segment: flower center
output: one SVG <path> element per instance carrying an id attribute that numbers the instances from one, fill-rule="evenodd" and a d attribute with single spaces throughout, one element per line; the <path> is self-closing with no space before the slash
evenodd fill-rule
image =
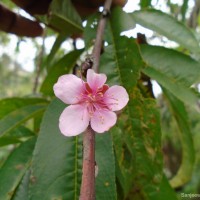
<path id="1" fill-rule="evenodd" d="M 92 117 L 94 112 L 97 110 L 99 111 L 105 107 L 105 104 L 103 99 L 103 95 L 102 93 L 98 93 L 94 94 L 91 93 L 87 94 L 87 98 L 85 102 L 87 103 L 87 108 L 90 115 Z"/>
<path id="2" fill-rule="evenodd" d="M 91 103 L 97 103 L 103 100 L 103 96 L 104 96 L 102 92 L 97 92 L 99 93 L 93 94 L 91 93 L 87 94 L 87 99 L 88 97 L 87 101 Z"/>
<path id="3" fill-rule="evenodd" d="M 95 111 L 99 111 L 98 112 L 104 109 L 104 110 L 109 108 L 108 107 L 105 102 L 104 99 L 104 94 L 109 87 L 107 85 L 103 85 L 102 87 L 95 90 L 92 90 L 88 84 L 89 83 L 85 83 L 84 86 L 84 93 L 81 94 L 81 101 L 86 104 L 88 112 L 90 115 L 90 117 L 92 117 Z"/>
<path id="4" fill-rule="evenodd" d="M 96 96 L 90 93 L 87 95 L 89 102 L 95 102 L 96 100 Z"/>

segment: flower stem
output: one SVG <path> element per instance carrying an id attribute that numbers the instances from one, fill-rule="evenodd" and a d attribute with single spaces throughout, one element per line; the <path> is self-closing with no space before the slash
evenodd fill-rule
<path id="1" fill-rule="evenodd" d="M 82 179 L 80 196 L 80 200 L 95 200 L 95 132 L 91 129 L 90 125 L 83 135 L 83 158 Z M 95 72 L 98 72 L 100 56 L 101 52 L 103 37 L 107 18 L 111 6 L 112 0 L 106 0 L 104 6 L 104 10 L 101 17 L 100 22 L 99 20 L 97 31 L 96 38 L 92 54 L 93 62 L 93 68 Z"/>

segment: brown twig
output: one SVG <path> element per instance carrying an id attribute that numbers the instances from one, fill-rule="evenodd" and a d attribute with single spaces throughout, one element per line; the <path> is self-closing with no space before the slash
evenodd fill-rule
<path id="1" fill-rule="evenodd" d="M 82 179 L 80 196 L 80 200 L 95 200 L 95 132 L 91 129 L 90 125 L 85 132 L 83 136 L 83 160 Z M 92 66 L 95 72 L 98 72 L 100 56 L 102 45 L 103 38 L 107 17 L 109 14 L 112 1 L 113 0 L 106 0 L 104 6 L 104 10 L 103 10 L 101 18 L 98 25 L 96 38 L 92 54 L 93 61 Z"/>
<path id="2" fill-rule="evenodd" d="M 102 13 L 102 16 L 100 20 L 98 25 L 96 38 L 92 54 L 93 60 L 94 58 L 93 63 L 94 61 L 93 65 L 93 69 L 97 72 L 98 72 L 99 64 L 99 62 L 101 50 L 103 38 L 105 26 L 106 24 L 107 16 L 108 16 L 110 12 L 110 8 L 112 1 L 113 0 L 107 0 L 106 2 L 105 0 L 104 9 Z"/>
<path id="3" fill-rule="evenodd" d="M 188 21 L 188 26 L 191 28 L 196 29 L 196 28 L 198 25 L 198 18 L 200 11 L 200 0 L 196 0 L 195 3 L 195 4 L 192 11 Z"/>
<path id="4" fill-rule="evenodd" d="M 95 198 L 95 134 L 89 125 L 83 136 L 83 166 L 82 173 L 83 171 L 82 178 L 81 191 L 80 200 L 94 200 Z"/>

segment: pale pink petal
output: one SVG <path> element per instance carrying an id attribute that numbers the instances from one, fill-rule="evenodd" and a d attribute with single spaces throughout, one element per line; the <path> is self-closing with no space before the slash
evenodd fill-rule
<path id="1" fill-rule="evenodd" d="M 117 122 L 117 117 L 115 113 L 111 111 L 107 110 L 102 110 L 98 111 L 95 111 L 95 112 L 92 117 L 91 120 L 91 126 L 94 131 L 98 133 L 102 133 L 109 130 L 114 124 L 115 126 L 116 120 Z"/>
<path id="2" fill-rule="evenodd" d="M 87 75 L 87 81 L 90 87 L 94 92 L 99 88 L 101 88 L 104 84 L 106 82 L 107 78 L 105 74 L 98 74 L 93 71 L 95 70 L 89 69 L 88 68 Z"/>
<path id="3" fill-rule="evenodd" d="M 71 75 L 64 75 L 60 77 L 59 78 L 56 84 L 55 83 L 53 88 L 55 95 L 65 103 L 68 104 L 73 104 L 78 103 L 81 97 L 81 93 L 83 92 L 83 81 L 79 78 L 74 75 L 70 74 Z"/>
<path id="4" fill-rule="evenodd" d="M 113 111 L 117 111 L 122 109 L 122 108 L 126 106 L 129 100 L 129 97 L 127 91 L 121 86 L 113 86 L 111 87 L 106 91 L 104 95 L 105 99 L 105 102 L 109 108 Z"/>
<path id="5" fill-rule="evenodd" d="M 90 119 L 87 109 L 84 105 L 78 104 L 76 105 L 72 105 L 67 107 L 62 113 L 59 120 L 59 127 L 62 134 L 66 136 L 75 136 L 83 132 L 88 127 L 89 123 L 89 119 Z"/>

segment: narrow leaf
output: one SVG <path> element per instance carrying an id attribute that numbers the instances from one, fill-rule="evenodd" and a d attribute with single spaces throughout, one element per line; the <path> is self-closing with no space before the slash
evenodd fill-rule
<path id="1" fill-rule="evenodd" d="M 120 35 L 123 31 L 127 31 L 131 29 L 135 28 L 136 25 L 134 20 L 133 19 L 129 14 L 124 11 L 123 11 L 121 7 L 115 7 L 115 8 L 111 10 L 112 14 L 111 19 L 110 18 L 112 25 L 112 30 L 115 31 L 116 36 L 117 34 Z"/>
<path id="2" fill-rule="evenodd" d="M 135 40 L 124 37 L 120 37 L 120 40 L 117 36 L 117 38 L 113 38 L 113 44 L 105 48 L 105 52 L 102 56 L 101 62 L 101 66 L 100 70 L 104 72 L 108 77 L 108 81 L 112 83 L 113 84 L 121 84 L 127 89 L 132 89 L 133 86 L 136 85 L 138 79 L 140 74 L 140 68 L 144 66 L 143 65 L 142 59 L 138 50 L 138 48 L 135 42 Z"/>
<path id="3" fill-rule="evenodd" d="M 10 113 L 0 120 L 0 135 L 1 137 L 19 125 L 31 118 L 35 116 L 39 113 L 43 112 L 45 110 L 46 106 L 45 104 L 39 104 L 37 105 L 33 105 L 25 106 Z"/>
<path id="4" fill-rule="evenodd" d="M 82 147 L 81 142 L 79 137 L 74 137 L 68 138 L 63 136 L 60 132 L 58 127 L 58 123 L 59 117 L 61 113 L 66 106 L 58 100 L 56 98 L 49 106 L 44 116 L 41 127 L 39 135 L 34 152 L 31 177 L 32 177 L 29 190 L 30 200 L 34 200 L 43 199 L 47 200 L 58 199 L 62 199 L 66 200 L 70 199 L 79 200 L 79 193 L 81 174 Z"/>
<path id="5" fill-rule="evenodd" d="M 165 176 L 164 174 L 163 177 L 163 178 L 160 186 L 157 192 L 153 194 L 150 198 L 150 200 L 170 200 L 168 199 L 173 200 L 178 200 L 178 198 L 175 192 L 171 187 L 166 177 Z"/>
<path id="6" fill-rule="evenodd" d="M 146 8 L 151 6 L 151 1 L 147 0 L 141 0 L 140 3 L 141 8 Z"/>
<path id="7" fill-rule="evenodd" d="M 19 185 L 18 184 L 18 188 L 17 188 L 13 197 L 12 200 L 26 200 L 30 199 L 28 197 L 28 190 L 29 182 L 31 177 L 30 176 L 30 170 L 27 170 L 22 179 Z"/>
<path id="8" fill-rule="evenodd" d="M 94 41 L 96 37 L 96 34 L 98 23 L 97 23 L 100 18 L 100 13 L 95 13 L 88 17 L 86 27 L 84 29 L 83 36 L 85 44 L 86 49 L 87 49 L 94 45 Z"/>
<path id="9" fill-rule="evenodd" d="M 11 112 L 25 106 L 32 105 L 40 103 L 47 103 L 47 100 L 40 98 L 22 98 L 12 97 L 14 98 L 9 98 L 1 99 L 0 102 L 0 119 L 1 119 L 5 116 L 9 114 Z"/>
<path id="10" fill-rule="evenodd" d="M 186 103 L 189 105 L 196 106 L 199 98 L 197 93 L 196 93 L 190 88 L 180 83 L 175 79 L 169 77 L 161 71 L 156 70 L 151 67 L 148 67 L 143 70 L 145 74 L 155 80 L 164 87 L 177 97 L 177 98 Z"/>
<path id="11" fill-rule="evenodd" d="M 20 126 L 15 129 L 14 129 L 9 132 L 4 136 L 0 137 L 0 147 L 5 146 L 10 144 L 14 144 L 23 142 L 25 138 L 34 136 L 35 134 L 29 129 L 23 126 Z"/>
<path id="12" fill-rule="evenodd" d="M 100 70 L 107 74 L 109 82 L 113 84 L 119 84 L 125 87 L 128 91 L 130 100 L 126 111 L 122 114 L 118 120 L 118 127 L 114 127 L 111 131 L 114 139 L 114 147 L 116 152 L 119 169 L 117 175 L 119 182 L 124 194 L 123 194 L 122 199 L 128 196 L 131 189 L 139 189 L 141 192 L 140 197 L 145 199 L 158 189 L 162 176 L 162 163 L 160 134 L 159 115 L 154 102 L 150 100 L 143 100 L 137 89 L 135 88 L 140 75 L 140 71 L 144 65 L 138 47 L 134 39 L 119 36 L 118 32 L 114 27 L 117 20 L 111 19 L 108 32 L 111 38 L 111 44 L 106 47 L 102 56 Z M 122 139 L 116 140 L 115 138 L 117 134 L 121 134 L 117 137 Z M 137 198 L 135 197 L 131 199 Z"/>
<path id="13" fill-rule="evenodd" d="M 193 172 L 193 168 L 195 160 L 195 154 L 193 142 L 192 135 L 190 128 L 186 109 L 183 103 L 174 96 L 164 89 L 164 93 L 168 100 L 170 104 L 172 111 L 177 123 L 178 127 L 180 131 L 180 139 L 182 147 L 182 160 L 181 165 L 175 177 L 174 177 L 170 180 L 170 184 L 174 187 L 179 187 L 187 183 L 191 178 Z"/>
<path id="14" fill-rule="evenodd" d="M 114 140 L 114 145 L 120 172 L 122 174 L 117 175 L 120 185 L 124 192 L 124 197 L 129 197 L 129 199 L 133 199 L 137 198 L 142 199 L 147 199 L 151 198 L 154 193 L 156 193 L 160 186 L 160 183 L 162 179 L 162 162 L 161 143 L 160 118 L 159 113 L 157 109 L 154 101 L 149 99 L 143 99 L 138 90 L 137 89 L 133 89 L 130 95 L 130 100 L 128 105 L 127 112 L 122 115 L 118 123 L 118 127 L 114 128 L 112 133 Z M 130 192 L 133 191 L 140 191 L 139 194 L 136 192 Z"/>
<path id="15" fill-rule="evenodd" d="M 129 14 L 122 10 L 123 9 L 119 7 L 115 7 L 111 10 L 112 14 L 110 17 L 110 20 L 114 23 L 112 23 L 114 27 L 113 26 L 113 30 L 117 33 L 115 34 L 118 35 L 123 32 L 134 28 L 136 24 L 132 17 Z M 97 30 L 97 21 L 98 21 L 100 17 L 99 13 L 96 13 L 88 18 L 86 27 L 84 31 L 84 38 L 86 47 L 89 47 L 93 45 Z M 108 29 L 106 29 L 105 32 L 105 38 L 104 38 L 108 43 L 112 43 L 112 35 L 110 35 L 110 33 Z M 125 22 L 127 23 L 124 23 Z"/>
<path id="16" fill-rule="evenodd" d="M 96 200 L 116 200 L 117 198 L 116 188 L 115 179 L 115 164 L 113 148 L 112 139 L 110 133 L 105 133 L 107 134 L 97 134 L 96 136 L 95 151 L 96 160 L 98 171 L 96 179 Z"/>
<path id="17" fill-rule="evenodd" d="M 144 60 L 147 64 L 149 66 L 172 79 L 173 79 L 186 86 L 190 86 L 192 85 L 200 82 L 200 63 L 188 56 L 180 52 L 170 49 L 164 48 L 164 47 L 145 45 L 141 45 L 141 54 Z"/>
<path id="18" fill-rule="evenodd" d="M 174 41 L 193 52 L 200 52 L 198 42 L 193 33 L 183 24 L 171 16 L 167 14 L 157 10 L 149 9 L 150 10 L 145 10 L 137 11 L 131 14 L 136 22 L 141 25 L 159 33 L 160 34 L 168 38 L 169 39 Z"/>
<path id="19" fill-rule="evenodd" d="M 21 180 L 26 171 L 27 167 L 29 166 L 32 155 L 32 153 L 35 143 L 35 138 L 33 138 L 25 142 L 15 149 L 8 158 L 3 165 L 0 170 L 0 199 L 5 200 L 10 200 L 12 197 L 14 193 L 16 188 Z"/>
<path id="20" fill-rule="evenodd" d="M 9 134 L 7 134 L 7 136 L 19 138 L 31 137 L 35 135 L 35 133 L 28 128 L 24 126 L 20 125 L 22 126 L 20 126 L 17 128 L 9 132 Z"/>
<path id="21" fill-rule="evenodd" d="M 41 20 L 44 23 L 48 25 L 61 33 L 70 34 L 76 33 L 80 33 L 83 31 L 82 27 L 82 23 L 81 19 L 76 10 L 73 6 L 70 0 L 53 0 L 50 5 L 48 15 L 44 16 L 37 16 L 37 18 Z"/>
<path id="22" fill-rule="evenodd" d="M 5 137 L 1 137 L 0 140 L 0 147 L 12 144 L 22 143 L 21 142 L 18 138 L 14 138 L 9 136 L 3 136 Z"/>
<path id="23" fill-rule="evenodd" d="M 184 0 L 182 5 L 181 8 L 182 21 L 185 22 L 187 9 L 188 9 L 188 1 L 190 0 Z"/>
<path id="24" fill-rule="evenodd" d="M 67 38 L 66 34 L 62 35 L 64 34 L 59 34 L 56 39 L 53 45 L 49 54 L 46 59 L 46 61 L 47 69 L 49 70 L 51 66 L 51 62 L 52 62 L 55 55 L 59 49 L 61 45 L 66 39 Z"/>

